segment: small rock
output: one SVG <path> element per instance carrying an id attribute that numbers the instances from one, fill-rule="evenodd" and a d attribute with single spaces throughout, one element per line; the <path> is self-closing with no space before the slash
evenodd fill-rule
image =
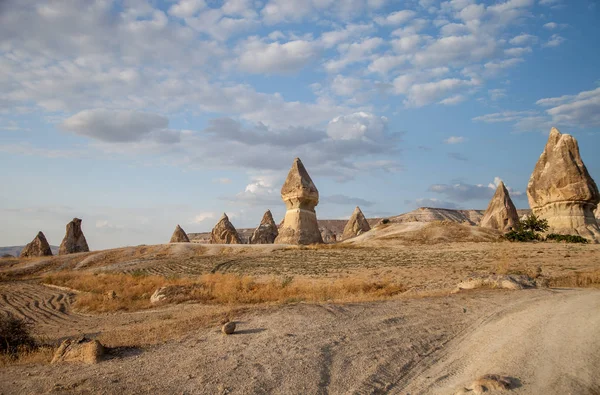
<path id="1" fill-rule="evenodd" d="M 62 342 L 62 343 L 55 353 L 51 362 L 53 364 L 61 362 L 83 362 L 89 364 L 94 364 L 99 362 L 102 358 L 105 352 L 105 350 L 102 344 L 96 340 L 91 340 L 84 337 L 79 338 L 74 340 L 68 339 Z"/>
<path id="2" fill-rule="evenodd" d="M 228 322 L 222 326 L 222 331 L 223 333 L 228 335 L 233 334 L 236 328 L 236 326 L 235 322 Z"/>
<path id="3" fill-rule="evenodd" d="M 116 292 L 113 290 L 109 290 L 105 295 L 105 299 L 108 300 L 113 300 L 117 298 Z"/>

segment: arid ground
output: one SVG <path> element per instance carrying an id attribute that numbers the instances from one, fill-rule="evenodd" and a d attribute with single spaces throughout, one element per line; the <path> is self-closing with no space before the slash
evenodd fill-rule
<path id="1" fill-rule="evenodd" d="M 4 357 L 0 370 L 0 393 L 77 393 L 340 394 L 355 393 L 440 394 L 469 393 L 471 382 L 488 373 L 510 377 L 512 384 L 511 394 L 600 394 L 600 248 L 599 244 L 511 243 L 468 226 L 436 224 L 413 227 L 403 224 L 359 237 L 353 242 L 315 247 L 180 244 L 134 247 L 46 258 L 0 260 L 0 314 L 17 316 L 29 322 L 35 338 L 47 347 L 12 360 Z M 84 334 L 110 347 L 104 361 L 93 365 L 77 363 L 49 364 L 53 350 L 63 339 Z M 523 290 L 484 289 L 452 293 L 458 283 L 472 274 L 521 274 L 544 280 L 548 287 Z M 165 301 L 151 305 L 150 296 L 162 285 L 174 290 Z M 225 317 L 238 323 L 235 335 L 222 335 L 219 322 Z"/>

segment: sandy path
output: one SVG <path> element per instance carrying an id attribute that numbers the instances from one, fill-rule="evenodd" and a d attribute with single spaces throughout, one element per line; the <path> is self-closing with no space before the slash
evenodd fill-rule
<path id="1" fill-rule="evenodd" d="M 417 394 L 449 394 L 460 385 L 464 385 L 485 374 L 494 373 L 518 378 L 523 386 L 515 389 L 513 393 L 534 394 L 600 394 L 600 292 L 592 291 L 560 290 L 547 299 L 538 299 L 525 306 L 518 306 L 506 309 L 489 317 L 484 323 L 475 327 L 469 334 L 446 350 L 439 361 L 439 355 L 423 361 L 424 370 L 418 375 L 407 380 L 411 382 L 402 392 Z"/>
<path id="2" fill-rule="evenodd" d="M 183 339 L 145 350 L 131 351 L 96 365 L 21 366 L 0 369 L 0 393 L 83 393 L 296 394 L 376 394 L 380 393 L 411 394 L 452 394 L 455 388 L 487 373 L 505 374 L 520 379 L 522 384 L 516 393 L 569 394 L 593 394 L 600 381 L 592 372 L 600 371 L 599 354 L 600 293 L 596 290 L 533 290 L 517 292 L 483 291 L 442 297 L 342 305 L 289 305 L 239 317 L 238 334 L 224 337 L 216 328 L 199 330 Z"/>

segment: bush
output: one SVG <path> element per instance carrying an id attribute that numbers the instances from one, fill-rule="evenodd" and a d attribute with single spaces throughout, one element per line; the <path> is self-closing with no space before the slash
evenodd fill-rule
<path id="1" fill-rule="evenodd" d="M 386 224 L 390 223 L 390 220 L 386 218 L 381 221 L 382 224 Z"/>
<path id="2" fill-rule="evenodd" d="M 584 244 L 588 243 L 588 240 L 578 235 L 566 235 L 554 234 L 555 233 L 547 235 L 546 240 L 548 241 L 552 241 L 561 242 L 563 241 L 567 243 L 580 243 Z"/>
<path id="3" fill-rule="evenodd" d="M 532 231 L 520 230 L 516 230 L 518 231 L 513 230 L 513 231 L 508 232 L 503 236 L 508 240 L 514 242 L 520 242 L 537 241 L 541 240 L 541 236 Z"/>
<path id="4" fill-rule="evenodd" d="M 21 319 L 11 316 L 0 316 L 0 354 L 7 354 L 16 356 L 20 350 L 33 348 L 35 346 L 35 342 L 29 332 L 29 327 L 27 323 Z"/>
<path id="5" fill-rule="evenodd" d="M 530 214 L 526 219 L 519 221 L 515 229 L 508 232 L 503 236 L 510 241 L 526 242 L 533 241 L 541 241 L 542 237 L 537 232 L 545 232 L 549 227 L 547 220 L 537 218 L 534 214 Z"/>

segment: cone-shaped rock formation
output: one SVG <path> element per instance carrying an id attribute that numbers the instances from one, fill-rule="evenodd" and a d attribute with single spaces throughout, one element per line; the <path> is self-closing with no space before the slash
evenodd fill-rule
<path id="1" fill-rule="evenodd" d="M 281 191 L 281 195 L 286 205 L 287 209 L 283 225 L 279 230 L 279 234 L 275 241 L 276 244 L 310 244 L 323 242 L 321 234 L 319 230 L 315 209 L 319 201 L 319 194 L 317 189 L 299 158 L 295 158 Z"/>
<path id="2" fill-rule="evenodd" d="M 252 244 L 273 244 L 275 240 L 278 235 L 278 228 L 269 209 L 264 214 L 259 226 L 255 230 L 250 238 L 249 243 Z"/>
<path id="3" fill-rule="evenodd" d="M 589 174 L 581 158 L 577 142 L 575 138 L 567 134 L 561 134 L 556 128 L 552 128 L 547 144 L 536 165 L 529 182 L 527 192 L 530 206 L 534 214 L 541 218 L 547 219 L 550 227 L 549 232 L 567 234 L 578 234 L 589 239 L 596 241 L 600 240 L 600 229 L 594 217 L 594 213 L 600 200 L 600 194 L 596 184 Z"/>
<path id="4" fill-rule="evenodd" d="M 83 252 L 88 252 L 89 248 L 85 237 L 82 231 L 81 227 L 82 219 L 74 218 L 66 227 L 66 233 L 65 237 L 62 242 L 59 249 L 59 255 Z"/>
<path id="5" fill-rule="evenodd" d="M 28 257 L 53 256 L 51 248 L 44 234 L 40 231 L 34 239 L 28 244 L 24 247 L 19 256 L 23 258 Z"/>
<path id="6" fill-rule="evenodd" d="M 242 244 L 241 239 L 237 231 L 233 225 L 229 220 L 228 216 L 224 213 L 220 219 L 211 232 L 210 244 Z"/>
<path id="7" fill-rule="evenodd" d="M 170 243 L 189 243 L 190 241 L 187 234 L 186 233 L 178 224 L 170 240 Z"/>
<path id="8" fill-rule="evenodd" d="M 501 231 L 508 231 L 512 229 L 516 229 L 519 219 L 517 211 L 509 195 L 509 193 L 503 182 L 501 181 L 484 214 L 480 224 L 481 227 L 495 229 Z"/>
<path id="9" fill-rule="evenodd" d="M 360 208 L 357 206 L 345 227 L 342 236 L 342 241 L 359 235 L 370 230 L 371 228 Z"/>

